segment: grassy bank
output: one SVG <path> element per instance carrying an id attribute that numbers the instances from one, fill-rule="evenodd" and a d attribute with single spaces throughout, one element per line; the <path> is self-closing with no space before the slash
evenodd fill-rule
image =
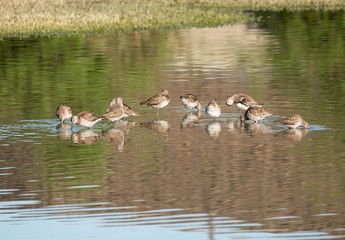
<path id="1" fill-rule="evenodd" d="M 250 14 L 245 12 L 245 10 L 272 10 L 276 11 L 285 9 L 292 10 L 317 9 L 328 9 L 333 10 L 345 7 L 345 0 L 216 0 L 212 1 L 192 0 L 103 0 L 8 0 L 4 1 L 0 1 L 0 38 L 35 35 L 73 34 L 78 33 L 96 33 L 167 29 L 193 27 L 216 26 L 241 22 L 247 22 L 255 20 Z"/>

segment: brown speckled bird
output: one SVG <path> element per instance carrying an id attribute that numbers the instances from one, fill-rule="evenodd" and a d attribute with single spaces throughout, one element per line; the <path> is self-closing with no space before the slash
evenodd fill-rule
<path id="1" fill-rule="evenodd" d="M 77 124 L 82 127 L 90 128 L 94 126 L 95 124 L 103 119 L 103 117 L 88 111 L 84 111 L 77 114 L 77 115 L 72 117 L 72 125 Z"/>
<path id="2" fill-rule="evenodd" d="M 198 100 L 197 96 L 192 94 L 187 94 L 183 96 L 180 96 L 180 99 L 181 101 L 184 106 L 184 113 L 186 108 L 190 109 L 190 111 L 195 107 L 200 111 L 202 107 Z"/>
<path id="3" fill-rule="evenodd" d="M 170 101 L 170 96 L 168 91 L 166 90 L 162 90 L 160 93 L 146 100 L 147 101 L 140 102 L 140 105 L 145 106 L 149 106 L 157 109 L 157 116 L 159 113 L 159 109 L 164 107 L 168 105 Z"/>
<path id="4" fill-rule="evenodd" d="M 253 106 L 260 106 L 260 104 L 255 101 L 252 97 L 248 95 L 243 93 L 238 93 L 240 94 L 235 94 L 229 98 L 227 100 L 226 105 L 230 106 L 236 103 L 238 108 L 245 111 L 250 107 Z"/>
<path id="5" fill-rule="evenodd" d="M 124 117 L 123 103 L 123 99 L 119 97 L 116 100 L 117 103 L 113 105 L 113 106 L 108 109 L 109 111 L 103 114 L 102 116 L 106 119 L 112 122 L 112 123 L 116 122 L 116 127 L 117 125 L 117 121 Z"/>
<path id="6" fill-rule="evenodd" d="M 61 105 L 57 108 L 56 113 L 57 118 L 61 121 L 59 122 L 63 123 L 66 120 L 70 119 L 71 117 L 72 119 L 72 111 L 71 107 L 70 107 L 66 105 Z"/>
<path id="7" fill-rule="evenodd" d="M 131 116 L 136 116 L 140 115 L 133 110 L 127 105 L 125 103 L 121 103 L 123 104 L 123 108 L 124 112 L 123 117 L 124 118 Z M 108 109 L 107 108 L 106 113 L 109 112 L 112 107 L 117 104 L 117 98 L 113 98 Z"/>
<path id="8" fill-rule="evenodd" d="M 212 99 L 208 104 L 205 109 L 205 111 L 206 115 L 214 119 L 220 117 L 221 113 L 221 108 L 218 104 L 216 99 Z"/>
<path id="9" fill-rule="evenodd" d="M 272 113 L 268 112 L 268 111 L 261 107 L 249 107 L 244 114 L 240 117 L 242 121 L 245 120 L 251 120 L 255 122 L 257 122 L 264 119 L 266 117 L 272 115 Z"/>
<path id="10" fill-rule="evenodd" d="M 294 129 L 300 126 L 305 127 L 303 128 L 308 128 L 310 127 L 308 123 L 298 114 L 295 114 L 288 116 L 285 118 L 276 120 L 273 122 L 279 123 L 285 125 L 289 128 Z"/>

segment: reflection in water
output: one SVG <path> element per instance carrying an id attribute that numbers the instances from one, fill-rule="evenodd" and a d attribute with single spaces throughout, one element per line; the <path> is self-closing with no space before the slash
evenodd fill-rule
<path id="1" fill-rule="evenodd" d="M 100 136 L 91 129 L 83 129 L 76 133 L 73 133 L 72 135 L 72 139 L 73 143 L 85 144 L 87 145 L 92 144 L 99 140 L 100 138 Z"/>
<path id="2" fill-rule="evenodd" d="M 181 121 L 180 128 L 182 129 L 187 128 L 191 128 L 195 126 L 198 122 L 197 122 L 201 115 L 201 111 L 197 111 L 196 113 L 192 112 L 190 112 L 184 115 Z"/>
<path id="3" fill-rule="evenodd" d="M 220 135 L 221 131 L 221 123 L 219 123 L 219 122 L 215 120 L 210 122 L 206 125 L 206 132 L 212 137 L 218 137 Z"/>
<path id="4" fill-rule="evenodd" d="M 128 134 L 129 134 L 130 129 L 134 127 L 136 124 L 137 123 L 133 121 L 123 120 L 119 120 L 117 123 L 117 129 L 121 130 L 123 133 Z"/>
<path id="5" fill-rule="evenodd" d="M 298 13 L 292 22 L 286 16 L 294 13 L 282 12 L 272 14 L 265 29 L 242 24 L 221 28 L 154 32 L 114 35 L 93 35 L 72 37 L 16 39 L 1 42 L 1 61 L 0 100 L 10 104 L 0 104 L 0 222 L 16 229 L 12 235 L 30 227 L 33 222 L 52 226 L 53 219 L 82 221 L 81 227 L 88 229 L 87 223 L 94 221 L 96 226 L 103 224 L 117 228 L 98 228 L 115 234 L 124 229 L 123 225 L 138 225 L 148 232 L 154 227 L 161 229 L 161 240 L 168 234 L 166 225 L 192 235 L 177 239 L 192 239 L 194 233 L 203 235 L 199 239 L 207 238 L 205 231 L 210 232 L 214 239 L 265 238 L 313 239 L 344 234 L 344 160 L 344 87 L 344 27 L 344 13 L 338 12 L 341 17 L 315 12 L 309 17 L 302 17 L 306 12 Z M 263 125 L 240 125 L 236 120 L 241 112 L 234 107 L 225 107 L 220 123 L 199 120 L 206 129 L 199 127 L 178 131 L 182 127 L 191 127 L 193 123 L 181 122 L 183 115 L 178 97 L 185 92 L 195 92 L 204 106 L 210 98 L 217 97 L 222 106 L 231 93 L 246 92 L 277 114 L 285 116 L 296 111 L 319 125 L 327 126 L 327 130 L 311 129 L 302 144 L 279 138 L 304 135 L 305 130 L 275 132 L 281 128 L 269 120 L 261 122 L 271 129 L 267 134 Z M 100 114 L 114 96 L 121 96 L 141 114 L 135 119 L 141 127 L 134 128 L 132 123 L 125 124 L 102 134 L 104 139 L 83 147 L 56 137 L 56 119 L 53 112 L 58 102 L 68 103 L 76 110 L 88 110 Z M 139 107 L 139 101 L 164 88 L 168 89 L 172 100 L 162 113 L 166 121 L 146 122 L 151 110 Z M 88 138 L 81 133 L 74 133 L 74 139 L 86 143 Z M 93 130 L 97 133 L 100 128 L 108 129 L 105 122 L 97 124 Z M 66 222 L 62 230 L 74 228 L 71 222 Z M 319 17 L 323 20 L 309 25 L 310 19 Z M 126 154 L 111 154 L 118 149 Z M 168 135 L 151 134 L 150 130 Z M 218 138 L 211 138 L 205 131 L 209 132 Z M 25 120 L 12 124 L 13 119 Z M 100 139 L 92 133 L 90 139 Z M 102 235 L 96 235 L 95 239 L 102 239 Z M 229 129 L 220 133 L 221 127 Z M 330 34 L 324 34 L 330 26 Z M 251 133 L 258 137 L 247 137 Z M 151 235 L 144 239 L 156 238 Z M 332 74 L 333 79 L 325 79 Z"/>
<path id="6" fill-rule="evenodd" d="M 304 129 L 297 128 L 295 129 L 289 129 L 283 130 L 275 134 L 274 136 L 277 137 L 285 138 L 294 141 L 300 141 L 306 136 L 309 131 L 309 129 L 303 128 Z"/>
<path id="7" fill-rule="evenodd" d="M 114 128 L 111 128 L 102 134 L 104 138 L 106 138 L 113 144 L 117 146 L 117 150 L 120 152 L 124 151 L 123 150 L 124 144 L 124 134 L 122 130 Z M 121 125 L 124 126 L 124 124 Z"/>
<path id="8" fill-rule="evenodd" d="M 240 127 L 241 131 L 246 133 L 247 134 L 252 136 L 261 135 L 265 133 L 267 133 L 271 131 L 271 128 L 265 124 L 260 122 L 256 122 L 258 123 L 251 121 L 245 121 L 240 123 Z"/>
<path id="9" fill-rule="evenodd" d="M 140 123 L 140 127 L 144 127 L 152 130 L 157 133 L 165 133 L 169 132 L 170 128 L 170 124 L 166 121 L 162 120 L 155 120 L 148 122 L 144 122 Z"/>
<path id="10" fill-rule="evenodd" d="M 57 132 L 58 137 L 61 139 L 70 139 L 72 134 L 72 125 L 67 123 L 61 123 L 56 126 Z"/>
<path id="11" fill-rule="evenodd" d="M 229 121 L 227 125 L 228 127 L 228 131 L 231 132 L 235 132 L 236 128 L 238 127 L 234 125 L 237 124 L 233 121 L 230 122 Z"/>

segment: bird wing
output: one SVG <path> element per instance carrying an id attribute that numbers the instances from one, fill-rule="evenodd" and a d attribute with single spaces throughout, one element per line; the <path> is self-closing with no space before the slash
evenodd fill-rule
<path id="1" fill-rule="evenodd" d="M 72 110 L 71 107 L 68 107 L 68 113 L 71 114 L 72 114 Z"/>
<path id="2" fill-rule="evenodd" d="M 94 113 L 87 111 L 83 112 L 82 112 L 77 115 L 80 117 L 82 117 L 88 120 L 89 121 L 95 121 L 102 117 Z"/>
<path id="3" fill-rule="evenodd" d="M 269 115 L 273 114 L 269 112 L 268 111 L 261 107 L 252 107 L 248 109 L 249 112 L 250 110 L 251 114 L 260 115 Z"/>
<path id="4" fill-rule="evenodd" d="M 103 113 L 103 117 L 108 118 L 106 119 L 111 118 L 115 118 L 121 116 L 123 114 L 123 110 L 117 105 L 115 105 L 107 110 L 110 110 L 104 114 Z"/>
<path id="5" fill-rule="evenodd" d="M 123 109 L 125 114 L 130 115 L 139 115 L 127 105 L 123 103 Z"/>
<path id="6" fill-rule="evenodd" d="M 276 120 L 276 122 L 281 123 L 287 125 L 291 125 L 295 124 L 298 120 L 299 116 L 298 118 L 298 115 L 290 115 L 292 116 L 288 116 L 285 118 Z"/>
<path id="7" fill-rule="evenodd" d="M 246 96 L 248 97 L 245 97 L 247 103 L 255 105 L 259 104 L 250 96 Z"/>
<path id="8" fill-rule="evenodd" d="M 243 94 L 237 98 L 237 102 L 242 102 L 242 103 L 247 105 L 250 106 L 254 105 L 258 105 L 258 103 L 250 96 Z"/>
<path id="9" fill-rule="evenodd" d="M 150 98 L 144 102 L 139 103 L 142 105 L 152 106 L 150 105 L 156 105 L 160 104 L 164 97 L 160 94 L 158 94 Z"/>
<path id="10" fill-rule="evenodd" d="M 235 103 L 241 102 L 243 98 L 245 98 L 249 97 L 247 94 L 243 93 L 239 93 L 232 96 L 232 97 Z"/>
<path id="11" fill-rule="evenodd" d="M 184 98 L 190 100 L 188 101 L 196 102 L 198 100 L 196 95 L 190 94 L 186 94 L 184 97 Z"/>

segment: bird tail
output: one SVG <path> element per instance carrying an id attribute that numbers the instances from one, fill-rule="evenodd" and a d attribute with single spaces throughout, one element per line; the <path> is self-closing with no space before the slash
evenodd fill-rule
<path id="1" fill-rule="evenodd" d="M 143 105 L 147 105 L 146 102 L 146 101 L 142 102 L 140 102 L 140 105 L 145 106 Z"/>
<path id="2" fill-rule="evenodd" d="M 129 110 L 124 111 L 125 113 L 131 116 L 138 116 L 139 114 L 131 109 L 127 109 Z"/>

